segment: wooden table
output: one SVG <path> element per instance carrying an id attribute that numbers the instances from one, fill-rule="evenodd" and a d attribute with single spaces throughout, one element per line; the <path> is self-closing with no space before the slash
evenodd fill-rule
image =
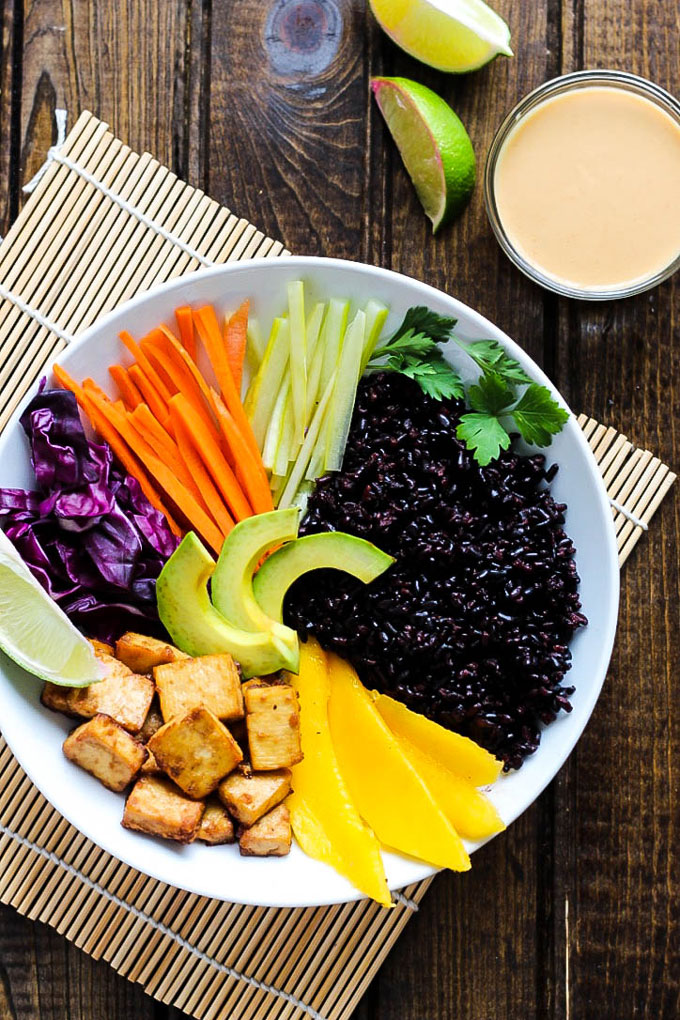
<path id="1" fill-rule="evenodd" d="M 434 239 L 369 92 L 370 74 L 400 74 L 426 83 L 448 98 L 469 129 L 481 166 L 499 120 L 520 97 L 549 77 L 583 67 L 614 67 L 638 72 L 677 92 L 680 75 L 680 9 L 674 0 L 497 0 L 496 6 L 511 24 L 516 55 L 461 79 L 436 73 L 405 56 L 382 35 L 359 0 L 3 0 L 0 126 L 4 228 L 21 208 L 21 185 L 38 169 L 53 138 L 53 108 L 65 105 L 73 123 L 83 107 L 95 112 L 136 149 L 148 149 L 186 179 L 281 239 L 294 252 L 346 257 L 393 268 L 450 291 L 495 321 L 542 363 L 572 406 L 622 430 L 677 469 L 680 459 L 680 431 L 672 407 L 680 380 L 679 281 L 626 302 L 592 305 L 558 300 L 525 280 L 501 254 L 486 220 L 480 186 L 462 219 Z M 676 710 L 680 642 L 678 622 L 678 511 L 671 495 L 625 569 L 618 640 L 607 683 L 585 736 L 555 782 L 511 829 L 476 855 L 472 874 L 440 876 L 355 1014 L 361 1020 L 506 1020 L 676 1018 L 680 1013 L 680 836 L 680 713 Z M 32 925 L 4 907 L 0 912 L 0 1020 L 177 1020 L 181 1014 L 158 1005 L 101 963 L 95 963 L 46 928 Z"/>

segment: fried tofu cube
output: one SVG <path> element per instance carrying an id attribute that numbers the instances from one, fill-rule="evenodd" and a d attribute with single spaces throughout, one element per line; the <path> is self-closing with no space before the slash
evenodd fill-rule
<path id="1" fill-rule="evenodd" d="M 146 749 L 115 721 L 106 715 L 99 714 L 76 729 L 65 739 L 63 749 L 67 758 L 96 777 L 108 788 L 117 792 L 124 790 L 140 771 L 147 757 Z"/>
<path id="2" fill-rule="evenodd" d="M 155 638 L 127 631 L 116 643 L 115 656 L 134 672 L 141 674 L 150 673 L 155 666 L 169 663 L 189 658 L 187 654 L 170 644 Z"/>
<path id="3" fill-rule="evenodd" d="M 285 856 L 290 852 L 292 837 L 289 809 L 283 804 L 279 804 L 257 821 L 252 827 L 243 829 L 240 834 L 239 841 L 240 852 L 242 856 L 256 856 L 260 857 L 279 856 Z"/>
<path id="4" fill-rule="evenodd" d="M 243 684 L 250 758 L 253 769 L 266 771 L 289 767 L 301 761 L 303 757 L 301 746 L 299 723 L 299 707 L 297 694 L 292 686 L 280 682 L 255 679 Z"/>
<path id="5" fill-rule="evenodd" d="M 147 757 L 141 768 L 141 775 L 162 775 L 163 771 L 158 764 L 155 757 L 151 751 L 149 751 L 147 746 Z"/>
<path id="6" fill-rule="evenodd" d="M 160 729 L 164 722 L 157 699 L 154 698 L 143 725 L 137 735 L 137 739 L 146 744 L 151 737 Z"/>
<path id="7" fill-rule="evenodd" d="M 137 781 L 127 798 L 122 823 L 126 828 L 186 844 L 192 842 L 197 836 L 204 811 L 204 802 L 189 799 L 166 777 L 144 776 Z"/>
<path id="8" fill-rule="evenodd" d="M 105 642 L 103 642 L 93 638 L 94 639 L 89 639 L 96 653 L 103 654 L 110 656 L 114 656 L 114 650 L 113 646 Z"/>
<path id="9" fill-rule="evenodd" d="M 211 801 L 206 802 L 205 811 L 201 823 L 197 838 L 210 845 L 220 845 L 235 842 L 233 822 L 224 806 L 218 801 Z"/>
<path id="10" fill-rule="evenodd" d="M 224 724 L 208 709 L 199 706 L 183 716 L 174 718 L 163 726 L 150 740 L 148 746 L 159 765 L 188 796 L 198 799 L 205 797 L 216 789 L 219 783 L 243 758 L 241 750 Z"/>
<path id="11" fill-rule="evenodd" d="M 77 718 L 79 713 L 74 710 L 73 703 L 73 695 L 76 690 L 75 688 L 57 685 L 47 681 L 43 687 L 41 695 L 41 703 L 47 708 L 53 711 L 63 713 Z"/>
<path id="12" fill-rule="evenodd" d="M 287 768 L 261 773 L 257 773 L 243 766 L 230 774 L 219 784 L 218 795 L 233 817 L 244 826 L 251 826 L 287 796 L 291 789 L 291 772 Z"/>
<path id="13" fill-rule="evenodd" d="M 165 722 L 182 715 L 197 707 L 204 707 L 212 712 L 223 722 L 242 718 L 244 714 L 243 699 L 238 668 L 230 655 L 219 653 L 157 666 L 153 671 L 160 699 L 161 709 Z"/>
<path id="14" fill-rule="evenodd" d="M 118 671 L 104 680 L 83 688 L 75 689 L 70 697 L 70 704 L 75 713 L 87 718 L 100 714 L 109 715 L 130 732 L 137 733 L 142 729 L 150 709 L 154 694 L 154 683 L 149 677 L 135 674 L 122 664 L 118 664 L 124 672 Z"/>

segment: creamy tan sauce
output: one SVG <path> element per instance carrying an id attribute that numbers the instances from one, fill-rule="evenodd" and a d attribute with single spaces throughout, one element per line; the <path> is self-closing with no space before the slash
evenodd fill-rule
<path id="1" fill-rule="evenodd" d="M 672 117 L 649 100 L 616 87 L 588 86 L 544 101 L 512 130 L 499 154 L 494 179 L 498 215 L 511 243 L 527 261 L 553 279 L 585 289 L 605 289 L 648 279 L 668 266 L 680 252 L 680 128 Z"/>

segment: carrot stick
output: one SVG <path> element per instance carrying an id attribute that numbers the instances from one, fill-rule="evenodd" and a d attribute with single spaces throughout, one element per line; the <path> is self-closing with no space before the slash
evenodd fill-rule
<path id="1" fill-rule="evenodd" d="M 128 409 L 132 410 L 143 401 L 142 395 L 137 387 L 131 379 L 126 369 L 120 365 L 110 365 L 109 372 L 119 391 Z"/>
<path id="2" fill-rule="evenodd" d="M 236 475 L 256 514 L 273 510 L 271 490 L 260 455 L 254 457 L 230 414 L 218 394 L 213 392 L 220 426 L 225 437 L 231 448 L 234 459 Z"/>
<path id="3" fill-rule="evenodd" d="M 187 471 L 193 476 L 205 500 L 208 509 L 225 538 L 234 526 L 234 521 L 225 506 L 222 496 L 215 486 L 200 457 L 195 448 L 192 436 L 176 406 L 171 405 L 171 416 L 180 454 Z"/>
<path id="4" fill-rule="evenodd" d="M 164 334 L 159 340 L 150 341 L 150 345 L 157 351 L 158 356 L 164 359 L 167 373 L 173 379 L 173 384 L 192 404 L 197 412 L 203 417 L 207 427 L 211 429 L 216 442 L 219 442 L 219 433 L 211 416 L 210 397 L 210 391 L 194 364 L 193 369 L 202 381 L 206 397 L 185 360 L 189 356 L 184 352 L 176 338 L 172 339 Z"/>
<path id="5" fill-rule="evenodd" d="M 249 311 L 249 301 L 245 300 L 237 310 L 225 323 L 224 336 L 224 345 L 227 359 L 237 391 L 240 395 L 244 360 L 246 350 L 248 317 Z"/>
<path id="6" fill-rule="evenodd" d="M 104 399 L 110 401 L 109 396 L 95 382 L 90 376 L 83 381 L 83 388 L 87 391 L 94 392 Z"/>
<path id="7" fill-rule="evenodd" d="M 166 404 L 169 400 L 172 394 L 167 388 L 165 384 L 151 364 L 140 346 L 127 331 L 122 331 L 118 334 L 121 340 L 136 360 L 143 371 Z"/>
<path id="8" fill-rule="evenodd" d="M 171 465 L 178 479 L 192 494 L 202 508 L 208 512 L 208 508 L 195 479 L 191 472 L 187 470 L 183 461 L 177 444 L 174 439 L 153 416 L 146 404 L 140 404 L 132 413 L 128 414 L 128 419 L 141 438 L 147 442 L 157 456 L 167 465 Z"/>
<path id="9" fill-rule="evenodd" d="M 176 394 L 170 402 L 171 413 L 175 411 L 186 427 L 196 450 L 221 493 L 231 512 L 237 521 L 252 516 L 253 512 L 219 446 L 215 444 L 210 434 L 188 400 L 180 394 Z"/>
<path id="10" fill-rule="evenodd" d="M 140 347 L 147 358 L 149 362 L 163 382 L 170 395 L 174 395 L 178 390 L 168 370 L 167 365 L 163 356 L 158 349 L 157 344 L 163 337 L 163 333 L 159 330 L 153 332 L 159 335 L 156 337 L 148 336 L 140 341 Z"/>
<path id="11" fill-rule="evenodd" d="M 189 306 L 183 306 L 175 309 L 175 315 L 182 345 L 189 356 L 194 360 L 196 355 L 196 342 L 192 311 Z"/>
<path id="12" fill-rule="evenodd" d="M 62 387 L 73 392 L 90 422 L 99 434 L 109 445 L 127 473 L 136 479 L 149 503 L 165 516 L 172 531 L 179 538 L 183 533 L 163 503 L 157 490 L 140 461 L 128 448 L 116 431 L 98 411 L 84 390 L 56 363 L 53 367 L 53 373 Z"/>
<path id="13" fill-rule="evenodd" d="M 199 336 L 204 345 L 215 374 L 225 404 L 232 415 L 237 426 L 255 456 L 259 456 L 260 452 L 249 422 L 246 416 L 228 364 L 218 323 L 213 306 L 207 305 L 194 312 L 194 319 Z"/>
<path id="14" fill-rule="evenodd" d="M 167 405 L 158 392 L 150 379 L 144 372 L 139 364 L 133 364 L 128 371 L 130 377 L 142 394 L 144 401 L 148 404 L 154 415 L 157 419 L 163 421 L 167 416 Z"/>
<path id="15" fill-rule="evenodd" d="M 88 394 L 88 396 L 111 426 L 125 441 L 133 452 L 153 475 L 158 484 L 191 524 L 218 554 L 222 544 L 222 537 L 216 525 L 189 491 L 155 453 L 148 443 L 139 435 L 122 414 L 95 394 Z"/>

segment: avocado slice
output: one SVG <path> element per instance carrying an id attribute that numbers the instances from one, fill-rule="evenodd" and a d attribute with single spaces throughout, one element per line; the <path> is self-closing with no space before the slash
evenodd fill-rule
<path id="1" fill-rule="evenodd" d="M 297 673 L 299 666 L 299 646 L 296 633 L 288 628 L 280 628 L 281 632 L 288 632 L 292 638 L 285 640 L 270 629 L 261 633 L 248 632 L 233 626 L 213 606 L 208 595 L 207 584 L 215 568 L 214 561 L 195 534 L 190 531 L 165 565 L 157 581 L 156 590 L 159 616 L 176 646 L 192 656 L 211 654 L 229 653 L 241 666 L 244 678 L 273 673 L 282 668 Z"/>
<path id="2" fill-rule="evenodd" d="M 223 545 L 212 580 L 211 589 L 213 606 L 233 625 L 247 631 L 259 632 L 273 629 L 282 639 L 290 636 L 280 632 L 287 631 L 280 618 L 271 618 L 265 613 L 253 594 L 252 580 L 258 564 L 267 551 L 296 538 L 299 524 L 299 512 L 296 507 L 268 512 L 247 518 L 238 523 L 229 534 Z"/>
<path id="3" fill-rule="evenodd" d="M 366 540 L 341 532 L 329 532 L 306 536 L 284 546 L 271 555 L 262 565 L 253 580 L 254 595 L 265 614 L 275 620 L 283 621 L 283 602 L 288 588 L 303 574 L 311 570 L 330 568 L 348 572 L 365 583 L 369 583 L 381 574 L 394 562 L 394 558 L 385 553 Z"/>

